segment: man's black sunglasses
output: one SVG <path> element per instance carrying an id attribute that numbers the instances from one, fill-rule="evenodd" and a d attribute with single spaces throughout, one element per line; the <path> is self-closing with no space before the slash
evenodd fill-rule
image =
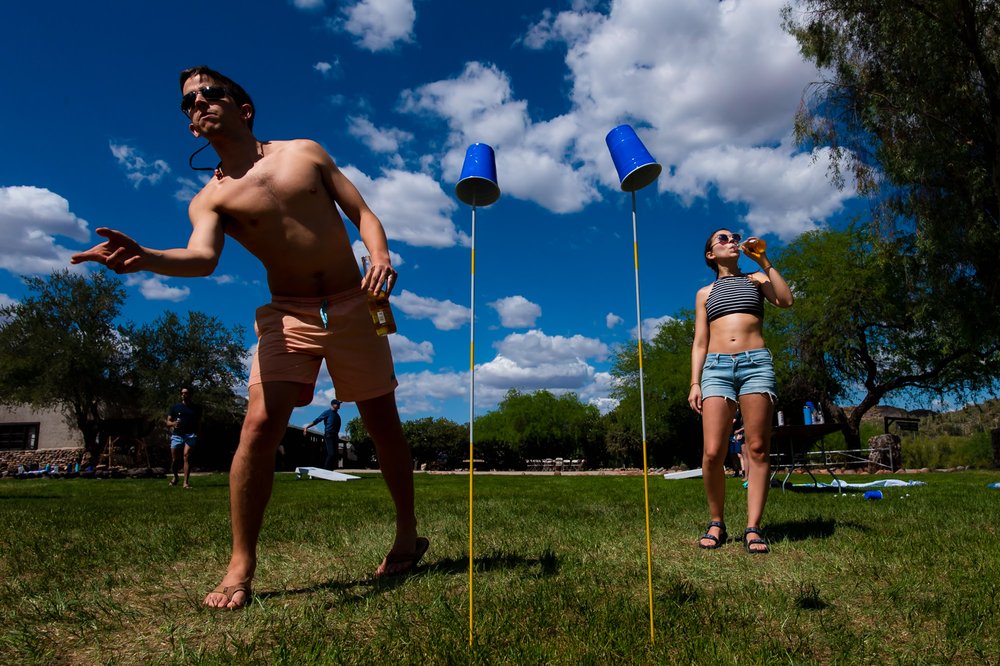
<path id="1" fill-rule="evenodd" d="M 218 101 L 229 95 L 230 91 L 225 86 L 205 86 L 183 95 L 180 107 L 182 111 L 185 115 L 190 116 L 190 112 L 194 105 L 198 94 L 201 94 L 204 99 L 208 101 Z"/>

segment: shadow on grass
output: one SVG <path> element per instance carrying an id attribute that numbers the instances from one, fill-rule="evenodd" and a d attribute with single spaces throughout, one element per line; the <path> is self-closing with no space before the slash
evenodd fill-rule
<path id="1" fill-rule="evenodd" d="M 328 591 L 353 591 L 353 596 L 347 601 L 355 603 L 369 596 L 399 587 L 409 578 L 422 576 L 427 573 L 442 573 L 448 575 L 464 574 L 468 572 L 468 557 L 439 559 L 429 564 L 418 565 L 411 573 L 377 578 L 373 576 L 357 579 L 335 579 L 308 587 L 268 592 L 255 592 L 256 597 L 263 600 Z M 528 571 L 537 577 L 549 577 L 559 572 L 559 559 L 553 551 L 546 549 L 536 558 L 527 557 L 503 551 L 482 555 L 474 558 L 475 572 L 483 572 L 502 569 L 522 569 Z"/>
<path id="2" fill-rule="evenodd" d="M 837 521 L 823 518 L 814 518 L 812 519 L 769 523 L 766 527 L 766 533 L 770 541 L 788 541 L 792 542 L 813 539 L 829 538 L 833 536 L 836 530 L 845 528 L 865 532 L 869 529 L 861 524 L 854 522 Z"/>

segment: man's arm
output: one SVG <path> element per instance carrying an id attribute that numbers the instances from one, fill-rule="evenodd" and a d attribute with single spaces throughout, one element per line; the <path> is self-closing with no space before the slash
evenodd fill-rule
<path id="1" fill-rule="evenodd" d="M 222 222 L 217 213 L 203 209 L 193 201 L 190 210 L 193 228 L 187 247 L 161 250 L 144 247 L 126 234 L 107 228 L 98 228 L 95 233 L 108 239 L 86 251 L 72 255 L 70 261 L 73 265 L 89 260 L 100 263 L 119 274 L 146 271 L 168 276 L 183 277 L 196 277 L 209 275 L 214 271 L 224 244 L 224 230 Z"/>
<path id="2" fill-rule="evenodd" d="M 331 196 L 344 213 L 358 229 L 362 240 L 372 258 L 372 264 L 362 280 L 361 287 L 375 293 L 384 287 L 387 292 L 391 292 L 396 282 L 396 271 L 392 268 L 385 231 L 381 221 L 369 207 L 356 187 L 337 166 L 329 155 L 317 144 L 310 142 L 309 150 L 316 151 L 315 157 L 319 161 L 324 184 Z"/>

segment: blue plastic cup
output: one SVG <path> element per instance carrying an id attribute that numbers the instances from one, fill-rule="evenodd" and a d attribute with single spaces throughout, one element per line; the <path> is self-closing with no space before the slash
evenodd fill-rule
<path id="1" fill-rule="evenodd" d="M 495 202 L 500 196 L 500 189 L 498 185 L 494 151 L 492 147 L 483 143 L 475 143 L 468 147 L 460 178 L 455 188 L 456 196 L 464 203 L 471 206 L 487 206 Z"/>
<path id="2" fill-rule="evenodd" d="M 864 493 L 863 498 L 866 500 L 879 500 L 883 499 L 883 495 L 882 491 L 878 490 L 869 490 Z"/>
<path id="3" fill-rule="evenodd" d="M 645 147 L 631 126 L 624 124 L 611 130 L 606 137 L 606 142 L 618 174 L 622 191 L 632 192 L 643 188 L 655 181 L 663 169 L 654 159 Z"/>

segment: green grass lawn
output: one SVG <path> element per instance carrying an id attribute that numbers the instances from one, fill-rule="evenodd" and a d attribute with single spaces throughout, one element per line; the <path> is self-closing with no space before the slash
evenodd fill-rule
<path id="1" fill-rule="evenodd" d="M 387 492 L 377 475 L 343 484 L 279 475 L 262 536 L 254 605 L 238 613 L 203 609 L 199 602 L 223 575 L 230 548 L 226 476 L 195 476 L 193 491 L 168 487 L 166 480 L 0 480 L 0 663 L 397 663 L 410 664 L 801 663 L 884 664 L 1000 663 L 1000 543 L 997 532 L 1000 491 L 986 488 L 998 473 L 964 472 L 899 477 L 927 481 L 927 486 L 886 490 L 882 501 L 864 501 L 860 495 L 771 491 L 764 527 L 774 546 L 770 556 L 749 556 L 736 541 L 717 551 L 699 550 L 695 542 L 708 520 L 700 480 L 650 479 L 655 643 L 650 643 L 642 477 L 631 476 L 476 476 L 475 645 L 468 645 L 468 477 L 417 475 L 420 528 L 432 541 L 418 574 L 389 584 L 369 578 L 391 540 L 391 512 Z M 733 479 L 728 487 L 730 532 L 742 533 L 746 491 Z"/>

